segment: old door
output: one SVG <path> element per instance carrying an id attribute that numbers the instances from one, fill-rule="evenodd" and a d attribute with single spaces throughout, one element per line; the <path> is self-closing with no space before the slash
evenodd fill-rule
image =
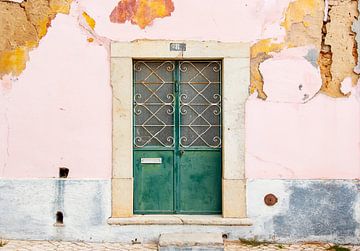
<path id="1" fill-rule="evenodd" d="M 139 214 L 162 213 L 201 214 L 221 214 L 221 61 L 134 61 L 134 105 L 134 152 L 133 156 L 134 164 L 134 213 Z"/>

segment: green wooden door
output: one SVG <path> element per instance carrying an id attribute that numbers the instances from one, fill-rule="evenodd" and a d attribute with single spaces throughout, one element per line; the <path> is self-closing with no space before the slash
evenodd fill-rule
<path id="1" fill-rule="evenodd" d="M 221 70 L 221 61 L 134 61 L 134 152 L 133 156 L 134 164 L 134 213 L 139 214 L 164 213 L 171 214 L 175 213 L 188 214 L 221 214 Z"/>

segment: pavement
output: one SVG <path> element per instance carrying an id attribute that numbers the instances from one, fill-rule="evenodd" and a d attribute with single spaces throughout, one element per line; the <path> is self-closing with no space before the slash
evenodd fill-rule
<path id="1" fill-rule="evenodd" d="M 15 240 L 0 240 L 0 251 L 14 251 L 12 250 L 21 251 L 56 251 L 71 250 L 69 251 L 91 250 L 108 251 L 108 250 L 131 251 L 139 250 L 150 251 L 157 250 L 157 244 L 139 244 L 117 243 L 112 243 L 108 242 L 104 243 L 77 242 L 55 241 L 37 241 Z M 320 250 L 347 251 L 349 250 L 354 251 L 360 251 L 360 246 L 348 245 L 342 245 L 338 247 L 338 249 L 332 248 L 334 244 L 325 243 L 325 244 L 312 243 L 296 244 L 281 244 L 259 243 L 256 242 L 245 244 L 240 241 L 225 241 L 225 251 L 241 251 L 245 250 L 249 251 L 256 250 L 270 251 L 279 250 L 320 251 Z M 348 248 L 346 249 L 340 249 L 342 248 Z"/>

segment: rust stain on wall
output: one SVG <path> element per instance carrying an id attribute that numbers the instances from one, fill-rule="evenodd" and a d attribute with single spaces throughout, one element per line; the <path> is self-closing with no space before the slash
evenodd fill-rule
<path id="1" fill-rule="evenodd" d="M 269 53 L 274 52 L 278 52 L 285 48 L 298 47 L 298 46 L 313 45 L 320 50 L 321 46 L 321 31 L 323 23 L 323 18 L 324 4 L 323 0 L 297 0 L 297 1 L 290 3 L 288 8 L 285 14 L 285 18 L 282 24 L 286 31 L 284 42 L 280 43 L 274 43 L 269 39 L 261 40 L 252 46 L 251 51 L 251 78 L 250 93 L 257 91 L 259 98 L 266 99 L 266 94 L 263 90 L 263 79 L 259 67 L 264 61 L 272 57 Z"/>
<path id="2" fill-rule="evenodd" d="M 132 24 L 136 24 L 142 29 L 149 25 L 156 18 L 162 18 L 170 15 L 174 10 L 174 5 L 172 0 L 121 0 L 111 13 L 110 17 L 110 21 L 114 23 L 124 23 L 129 20 Z"/>
<path id="3" fill-rule="evenodd" d="M 46 35 L 47 30 L 57 13 L 69 14 L 71 0 L 28 0 L 21 3 L 11 2 L 0 2 L 0 79 L 6 74 L 11 74 L 15 76 L 20 75 L 25 68 L 29 50 L 30 50 L 38 46 L 40 39 Z"/>
<path id="4" fill-rule="evenodd" d="M 358 75 L 353 72 L 353 68 L 357 65 L 357 46 L 354 33 L 351 29 L 352 24 L 357 20 L 358 13 L 357 6 L 357 1 L 353 0 L 349 0 L 335 1 L 329 1 L 329 10 L 328 21 L 324 23 L 322 31 L 322 47 L 318 63 L 320 67 L 323 83 L 321 90 L 328 95 L 334 97 L 343 97 L 345 96 L 340 89 L 342 81 L 347 77 L 351 77 L 353 85 L 357 84 Z"/>

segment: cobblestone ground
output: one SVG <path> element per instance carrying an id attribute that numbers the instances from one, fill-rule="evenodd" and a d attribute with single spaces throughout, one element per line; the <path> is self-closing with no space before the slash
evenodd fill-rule
<path id="1" fill-rule="evenodd" d="M 57 251 L 68 250 L 73 251 L 82 250 L 96 250 L 105 251 L 109 250 L 130 251 L 140 250 L 149 251 L 157 250 L 157 244 L 133 244 L 135 245 L 120 243 L 100 243 L 78 242 L 50 241 L 31 241 L 11 240 L 9 241 L 5 241 L 6 245 L 0 247 L 0 251 L 14 251 L 12 250 L 21 251 Z M 338 251 L 335 249 L 330 249 L 332 245 L 330 244 L 294 244 L 290 245 L 286 244 L 268 244 L 256 246 L 243 244 L 239 241 L 225 241 L 225 251 L 260 250 L 268 251 L 277 250 L 294 250 L 304 251 L 331 250 Z M 360 246 L 341 245 L 351 251 L 360 251 Z M 342 251 L 342 249 L 337 249 Z"/>
<path id="2" fill-rule="evenodd" d="M 360 246 L 343 245 L 339 246 L 338 245 L 338 249 L 331 249 L 331 247 L 334 247 L 334 244 L 290 244 L 292 245 L 286 244 L 266 244 L 257 246 L 240 244 L 242 243 L 239 241 L 226 241 L 225 244 L 225 250 L 228 251 L 241 251 L 250 250 L 248 251 L 257 250 L 271 251 L 280 250 L 286 250 L 313 251 L 322 251 L 326 250 L 331 251 L 343 251 L 347 250 L 356 251 L 360 251 Z M 346 249 L 340 249 L 342 248 L 348 248 Z"/>

